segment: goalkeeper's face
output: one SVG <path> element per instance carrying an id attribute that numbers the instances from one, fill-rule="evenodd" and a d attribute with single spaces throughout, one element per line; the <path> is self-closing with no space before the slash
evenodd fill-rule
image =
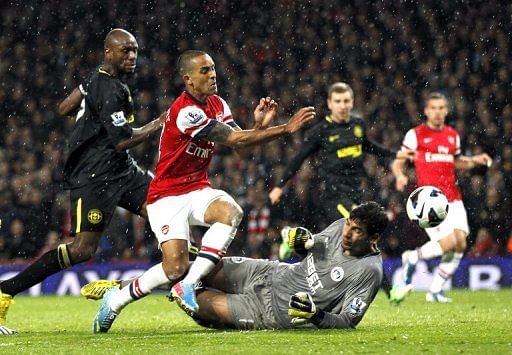
<path id="1" fill-rule="evenodd" d="M 347 218 L 343 227 L 342 234 L 342 245 L 344 254 L 350 256 L 363 256 L 373 252 L 375 243 L 378 238 L 377 234 L 369 236 L 365 225 L 359 221 Z"/>

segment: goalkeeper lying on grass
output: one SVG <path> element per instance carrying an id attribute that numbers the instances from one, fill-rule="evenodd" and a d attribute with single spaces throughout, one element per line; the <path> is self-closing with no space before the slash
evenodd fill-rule
<path id="1" fill-rule="evenodd" d="M 302 227 L 288 229 L 288 244 L 305 257 L 302 261 L 294 264 L 288 264 L 275 261 L 237 257 L 224 257 L 214 270 L 204 280 L 204 284 L 196 290 L 199 312 L 190 315 L 201 325 L 215 328 L 256 329 L 283 329 L 306 325 L 314 326 L 318 328 L 355 328 L 362 318 L 380 287 L 382 276 L 382 260 L 376 244 L 380 234 L 384 231 L 388 220 L 382 208 L 376 202 L 366 202 L 354 209 L 348 219 L 337 220 L 322 232 L 314 235 Z M 117 287 L 108 290 L 103 299 L 102 308 L 110 309 L 109 300 L 112 293 L 120 291 Z M 90 291 L 100 284 L 91 283 L 83 288 Z M 105 333 L 111 327 L 111 323 L 104 329 Z"/>

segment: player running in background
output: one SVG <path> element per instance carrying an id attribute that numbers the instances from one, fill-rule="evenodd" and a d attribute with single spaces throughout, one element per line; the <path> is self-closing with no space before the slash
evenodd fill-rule
<path id="1" fill-rule="evenodd" d="M 189 270 L 184 279 L 173 286 L 172 292 L 177 301 L 190 312 L 195 313 L 198 309 L 195 294 L 196 284 L 213 269 L 223 256 L 234 237 L 243 212 L 233 198 L 223 191 L 211 188 L 208 176 L 208 168 L 213 155 L 215 142 L 237 149 L 266 142 L 297 131 L 305 124 L 314 118 L 315 113 L 312 107 L 301 108 L 286 124 L 272 127 L 267 127 L 276 115 L 277 104 L 271 99 L 261 99 L 255 111 L 256 130 L 241 130 L 235 123 L 228 105 L 217 93 L 216 73 L 214 61 L 206 52 L 191 50 L 183 53 L 178 59 L 177 68 L 186 90 L 172 103 L 165 121 L 160 143 L 160 154 L 155 176 L 150 185 L 147 199 L 149 220 L 162 251 L 163 261 L 149 269 L 129 286 L 120 290 L 114 289 L 107 293 L 93 323 L 93 332 L 107 332 L 115 318 L 125 305 L 149 294 L 153 289 L 170 282 L 174 284 Z M 198 256 L 189 269 L 188 248 L 190 242 L 189 227 L 194 225 L 207 226 Z"/>
<path id="2" fill-rule="evenodd" d="M 379 289 L 383 275 L 381 255 L 376 246 L 379 237 L 386 227 L 388 222 L 387 216 L 380 205 L 373 201 L 364 203 L 354 208 L 348 218 L 337 220 L 322 232 L 313 235 L 306 229 L 301 227 L 289 229 L 289 245 L 305 258 L 299 263 L 289 264 L 267 260 L 236 257 L 223 258 L 203 281 L 205 288 L 198 290 L 197 299 L 200 311 L 191 315 L 199 324 L 213 328 L 258 329 L 284 329 L 310 324 L 318 328 L 355 328 L 361 320 Z M 96 281 L 88 285 L 91 298 L 97 299 L 102 297 L 104 290 L 100 286 L 102 281 Z"/>
<path id="3" fill-rule="evenodd" d="M 428 95 L 425 104 L 424 112 L 427 122 L 411 129 L 406 133 L 402 145 L 402 149 L 413 150 L 417 152 L 417 157 L 414 163 L 418 186 L 432 185 L 438 188 L 447 196 L 449 203 L 448 216 L 438 227 L 424 229 L 431 240 L 415 250 L 410 250 L 403 253 L 402 260 L 404 271 L 404 285 L 395 285 L 391 292 L 391 302 L 400 303 L 412 291 L 412 278 L 418 259 L 430 259 L 435 257 L 442 256 L 441 261 L 426 297 L 428 302 L 451 302 L 452 300 L 444 295 L 442 287 L 451 278 L 458 266 L 466 248 L 466 238 L 469 233 L 469 229 L 466 212 L 462 201 L 462 197 L 456 179 L 455 168 L 464 169 L 470 169 L 478 165 L 491 165 L 492 160 L 486 153 L 468 157 L 461 155 L 460 137 L 455 129 L 444 123 L 449 112 L 447 99 L 443 94 L 435 92 Z M 404 174 L 405 160 L 394 160 L 392 170 L 395 176 L 397 190 L 403 191 L 408 183 L 408 177 Z"/>
<path id="4" fill-rule="evenodd" d="M 80 85 L 81 92 L 76 90 L 59 106 L 59 112 L 66 114 L 74 110 L 77 102 L 81 100 L 81 105 L 76 117 L 76 123 L 69 140 L 69 153 L 64 169 L 66 189 L 70 189 L 73 241 L 68 244 L 60 244 L 57 248 L 46 253 L 16 276 L 0 283 L 0 324 L 5 322 L 7 312 L 14 296 L 39 283 L 49 276 L 71 266 L 88 260 L 94 255 L 102 233 L 108 225 L 116 207 L 119 206 L 143 217 L 147 216 L 145 202 L 148 185 L 151 178 L 148 174 L 139 168 L 127 149 L 140 143 L 161 129 L 162 121 L 157 119 L 138 129 L 130 127 L 134 120 L 134 103 L 128 87 L 123 80 L 123 76 L 133 73 L 136 67 L 138 45 L 133 35 L 123 29 L 114 29 L 107 34 L 104 43 L 104 57 L 103 64 L 93 71 L 83 85 Z"/>
<path id="5" fill-rule="evenodd" d="M 359 203 L 361 178 L 365 175 L 364 165 L 364 153 L 370 153 L 379 157 L 388 158 L 413 159 L 413 152 L 403 151 L 392 151 L 368 138 L 366 134 L 367 128 L 364 120 L 351 113 L 354 106 L 354 94 L 352 88 L 346 83 L 339 82 L 331 85 L 328 90 L 327 103 L 330 113 L 320 122 L 306 132 L 305 138 L 300 150 L 287 166 L 279 185 L 273 188 L 269 195 L 272 204 L 277 204 L 281 198 L 284 186 L 296 173 L 306 158 L 314 155 L 317 162 L 318 174 L 320 179 L 325 185 L 322 198 L 323 203 L 325 220 L 332 221 L 349 215 L 351 209 Z"/>

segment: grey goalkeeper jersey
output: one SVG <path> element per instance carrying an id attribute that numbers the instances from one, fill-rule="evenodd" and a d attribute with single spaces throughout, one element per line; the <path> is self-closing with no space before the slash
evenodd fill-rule
<path id="1" fill-rule="evenodd" d="M 314 240 L 314 245 L 302 262 L 292 264 L 278 263 L 272 275 L 272 302 L 277 320 L 284 327 L 290 327 L 291 318 L 287 313 L 289 308 L 288 303 L 291 295 L 297 292 L 306 292 L 310 293 L 317 308 L 325 312 L 323 317 L 311 321 L 319 328 L 353 328 L 359 323 L 380 287 L 383 275 L 382 260 L 379 252 L 361 257 L 344 256 L 341 244 L 341 235 L 345 219 L 341 219 L 336 221 L 323 231 L 313 236 Z"/>

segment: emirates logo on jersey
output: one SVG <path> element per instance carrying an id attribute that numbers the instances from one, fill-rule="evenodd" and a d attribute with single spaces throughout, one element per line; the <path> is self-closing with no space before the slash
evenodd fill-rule
<path id="1" fill-rule="evenodd" d="M 223 117 L 223 113 L 222 112 L 218 112 L 217 114 L 216 112 L 216 120 L 221 121 Z"/>
<path id="2" fill-rule="evenodd" d="M 169 231 L 169 225 L 165 225 L 161 227 L 161 231 L 164 235 L 168 235 L 167 234 Z"/>

